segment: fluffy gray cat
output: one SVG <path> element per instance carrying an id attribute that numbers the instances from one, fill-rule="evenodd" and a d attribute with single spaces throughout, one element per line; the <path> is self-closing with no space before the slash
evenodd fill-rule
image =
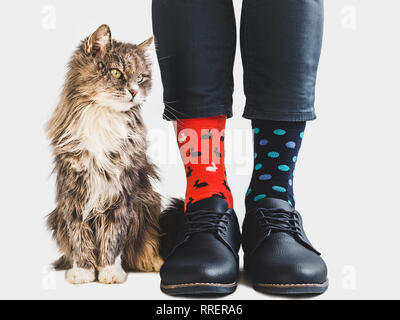
<path id="1" fill-rule="evenodd" d="M 151 64 L 148 56 L 153 46 L 152 38 L 139 45 L 118 42 L 112 39 L 109 26 L 103 25 L 81 43 L 71 60 L 60 102 L 47 126 L 47 130 L 54 152 L 57 181 L 57 208 L 48 216 L 48 224 L 63 255 L 55 264 L 56 269 L 66 269 L 66 280 L 75 284 L 88 283 L 97 280 L 102 283 L 123 283 L 126 279 L 128 270 L 150 272 L 159 270 L 163 262 L 159 254 L 159 236 L 160 195 L 152 189 L 152 180 L 158 180 L 156 169 L 146 156 L 147 147 L 146 132 L 140 113 L 140 109 L 151 89 Z"/>

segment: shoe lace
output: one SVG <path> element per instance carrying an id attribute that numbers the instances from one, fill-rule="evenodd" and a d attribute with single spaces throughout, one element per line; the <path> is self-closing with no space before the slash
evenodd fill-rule
<path id="1" fill-rule="evenodd" d="M 266 235 L 272 231 L 279 231 L 289 233 L 295 235 L 301 235 L 300 218 L 298 211 L 289 211 L 281 209 L 271 209 L 259 208 L 256 213 L 258 222 L 264 229 Z"/>
<path id="2" fill-rule="evenodd" d="M 184 226 L 185 230 L 185 236 L 188 236 L 199 233 L 208 232 L 216 233 L 220 232 L 226 235 L 227 227 L 226 223 L 222 224 L 220 222 L 226 222 L 225 216 L 230 216 L 230 213 L 220 213 L 212 212 L 205 210 L 199 210 L 197 211 L 189 212 L 185 214 Z"/>

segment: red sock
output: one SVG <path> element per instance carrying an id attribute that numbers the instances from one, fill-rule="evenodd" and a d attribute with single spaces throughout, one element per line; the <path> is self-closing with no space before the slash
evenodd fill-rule
<path id="1" fill-rule="evenodd" d="M 233 205 L 233 201 L 232 194 L 227 182 L 224 160 L 224 148 L 226 116 L 221 116 L 209 118 L 177 120 L 177 135 L 178 143 L 183 161 L 185 166 L 187 178 L 187 187 L 185 207 L 200 200 L 215 196 L 224 199 L 232 209 Z"/>

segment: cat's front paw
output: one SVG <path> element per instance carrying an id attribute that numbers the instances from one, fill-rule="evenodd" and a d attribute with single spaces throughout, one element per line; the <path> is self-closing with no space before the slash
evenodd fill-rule
<path id="1" fill-rule="evenodd" d="M 116 265 L 109 266 L 99 269 L 99 273 L 98 280 L 100 283 L 107 284 L 120 284 L 124 283 L 127 279 L 127 274 L 120 265 L 116 264 Z"/>
<path id="2" fill-rule="evenodd" d="M 162 265 L 163 267 L 164 261 L 160 256 L 155 256 L 157 257 L 154 257 L 152 265 L 153 265 L 153 269 L 152 272 L 160 272 Z"/>
<path id="3" fill-rule="evenodd" d="M 96 278 L 95 270 L 90 269 L 86 269 L 75 267 L 66 271 L 66 279 L 69 283 L 74 284 L 83 284 L 93 282 L 97 279 Z"/>

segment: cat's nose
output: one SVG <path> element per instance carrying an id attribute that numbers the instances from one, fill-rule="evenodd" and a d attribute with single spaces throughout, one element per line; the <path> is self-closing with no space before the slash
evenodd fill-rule
<path id="1" fill-rule="evenodd" d="M 133 97 L 137 97 L 136 96 L 138 93 L 139 92 L 133 89 L 130 89 L 129 91 Z"/>

